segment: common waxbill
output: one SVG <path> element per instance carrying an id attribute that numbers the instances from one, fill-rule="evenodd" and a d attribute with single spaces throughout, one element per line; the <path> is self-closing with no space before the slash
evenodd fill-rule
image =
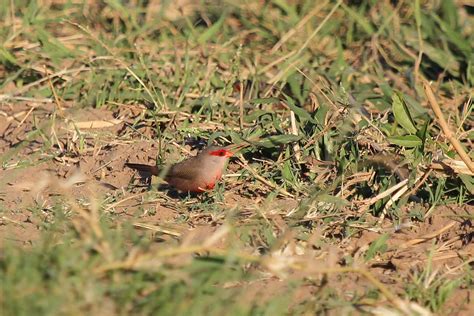
<path id="1" fill-rule="evenodd" d="M 210 146 L 201 151 L 197 155 L 170 166 L 164 177 L 165 181 L 172 186 L 180 191 L 200 193 L 214 188 L 215 184 L 222 176 L 226 161 L 234 154 L 225 147 Z M 140 171 L 149 173 L 156 176 L 160 175 L 161 171 L 157 166 L 153 166 L 133 163 L 125 163 L 127 167 Z"/>

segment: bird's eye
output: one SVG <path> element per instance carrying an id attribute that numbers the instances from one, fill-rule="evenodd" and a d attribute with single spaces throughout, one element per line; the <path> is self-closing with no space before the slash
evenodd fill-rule
<path id="1" fill-rule="evenodd" d="M 229 152 L 227 150 L 223 149 L 218 149 L 220 150 L 217 150 L 210 152 L 210 155 L 220 157 L 228 157 Z"/>

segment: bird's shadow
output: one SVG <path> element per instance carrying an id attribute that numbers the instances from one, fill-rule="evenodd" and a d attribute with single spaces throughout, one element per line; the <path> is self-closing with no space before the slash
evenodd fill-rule
<path id="1" fill-rule="evenodd" d="M 197 193 L 191 192 L 183 192 L 179 191 L 173 187 L 168 184 L 164 183 L 160 183 L 156 186 L 156 190 L 165 193 L 170 198 L 177 199 L 196 198 L 200 196 Z M 130 181 L 129 187 L 141 188 L 146 187 L 148 191 L 153 191 L 154 185 L 152 182 L 152 177 L 153 177 L 151 173 L 146 171 L 138 171 L 138 177 L 132 177 Z M 138 179 L 140 184 L 135 184 L 135 179 Z"/>

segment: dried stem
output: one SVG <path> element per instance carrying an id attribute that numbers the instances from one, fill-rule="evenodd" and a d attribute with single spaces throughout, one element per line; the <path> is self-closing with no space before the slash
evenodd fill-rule
<path id="1" fill-rule="evenodd" d="M 428 82 L 424 81 L 424 87 L 425 93 L 431 106 L 442 129 L 444 133 L 448 140 L 449 140 L 460 157 L 465 163 L 471 172 L 474 172 L 474 165 L 470 158 L 464 150 L 461 144 L 458 139 L 454 136 L 449 127 L 445 119 L 437 102 L 433 92 Z"/>

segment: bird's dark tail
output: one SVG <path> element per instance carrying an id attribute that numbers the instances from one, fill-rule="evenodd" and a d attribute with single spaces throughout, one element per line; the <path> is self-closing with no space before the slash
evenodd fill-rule
<path id="1" fill-rule="evenodd" d="M 139 171 L 139 172 L 148 173 L 152 175 L 157 176 L 160 174 L 160 171 L 157 166 L 147 165 L 143 164 L 131 163 L 125 163 L 125 167 L 126 166 L 129 168 Z"/>

